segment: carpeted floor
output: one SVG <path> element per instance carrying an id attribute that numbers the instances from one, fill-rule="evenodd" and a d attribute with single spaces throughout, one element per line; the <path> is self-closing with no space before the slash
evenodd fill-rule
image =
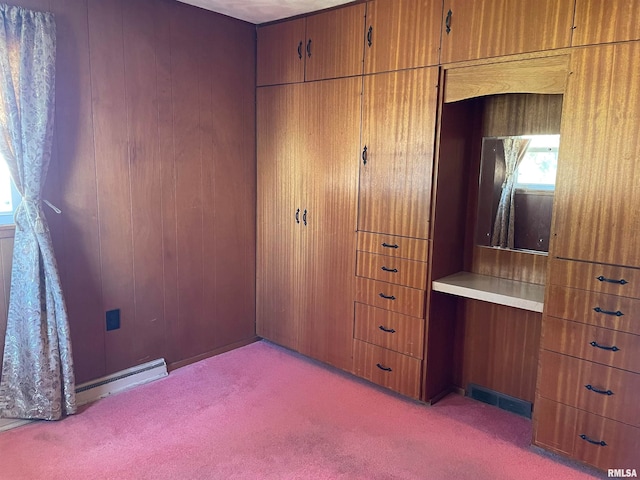
<path id="1" fill-rule="evenodd" d="M 224 479 L 493 479 L 552 479 L 575 480 L 593 478 L 587 471 L 563 464 L 530 448 L 531 421 L 487 405 L 453 394 L 431 407 L 408 401 L 349 376 L 333 371 L 263 341 L 172 372 L 167 378 L 96 402 L 61 422 L 35 423 L 0 434 L 0 480 L 96 479 L 139 480 Z"/>

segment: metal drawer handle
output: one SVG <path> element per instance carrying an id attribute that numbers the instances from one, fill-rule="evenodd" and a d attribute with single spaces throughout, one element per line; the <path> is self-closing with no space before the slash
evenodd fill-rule
<path id="1" fill-rule="evenodd" d="M 394 268 L 392 269 L 387 268 L 386 266 L 382 266 L 381 269 L 386 272 L 397 273 L 398 271 L 398 270 Z"/>
<path id="2" fill-rule="evenodd" d="M 617 280 L 613 279 L 609 279 L 601 275 L 601 276 L 595 278 L 598 280 L 602 282 L 605 282 L 623 285 L 628 284 L 629 282 L 623 279 Z"/>
<path id="3" fill-rule="evenodd" d="M 391 372 L 392 372 L 392 368 L 383 366 L 379 363 L 377 363 L 376 366 L 380 369 L 384 371 Z"/>
<path id="4" fill-rule="evenodd" d="M 602 313 L 608 315 L 617 316 L 619 317 L 625 315 L 620 311 L 612 311 L 604 310 L 599 307 L 595 307 L 593 310 L 598 313 Z"/>
<path id="5" fill-rule="evenodd" d="M 579 435 L 580 438 L 592 444 L 602 446 L 607 446 L 606 442 L 602 441 L 598 441 L 590 439 L 587 435 L 583 434 Z"/>
<path id="6" fill-rule="evenodd" d="M 383 331 L 389 333 L 394 333 L 397 332 L 393 329 L 388 329 L 381 325 L 378 328 Z"/>
<path id="7" fill-rule="evenodd" d="M 615 352 L 620 350 L 617 346 L 613 346 L 609 347 L 610 346 L 604 346 L 599 344 L 595 341 L 590 342 L 590 344 L 591 346 L 599 348 L 605 350 L 607 350 Z"/>
<path id="8" fill-rule="evenodd" d="M 382 293 L 379 293 L 379 296 L 382 298 L 390 300 L 395 300 L 396 298 L 397 297 L 393 296 L 394 295 L 388 296 Z"/>
<path id="9" fill-rule="evenodd" d="M 587 388 L 589 390 L 599 394 L 606 395 L 610 396 L 614 394 L 611 390 L 600 390 L 596 388 L 589 384 L 584 387 Z"/>
<path id="10" fill-rule="evenodd" d="M 396 244 L 388 244 L 385 242 L 384 241 L 381 245 L 386 248 L 392 248 L 396 249 L 400 247 Z"/>

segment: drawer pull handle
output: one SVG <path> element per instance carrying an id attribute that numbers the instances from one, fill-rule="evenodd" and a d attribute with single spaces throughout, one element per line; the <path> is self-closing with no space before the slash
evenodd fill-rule
<path id="1" fill-rule="evenodd" d="M 620 311 L 612 311 L 604 310 L 599 307 L 595 307 L 593 310 L 598 313 L 602 313 L 608 315 L 617 316 L 619 317 L 625 315 Z"/>
<path id="2" fill-rule="evenodd" d="M 397 332 L 393 329 L 388 329 L 381 325 L 378 328 L 383 331 L 389 333 L 394 333 Z"/>
<path id="3" fill-rule="evenodd" d="M 620 350 L 617 346 L 613 346 L 609 347 L 610 346 L 604 346 L 599 344 L 595 341 L 590 342 L 590 344 L 591 346 L 599 348 L 605 350 L 609 350 L 615 352 Z"/>
<path id="4" fill-rule="evenodd" d="M 601 275 L 602 276 L 597 277 L 596 279 L 602 282 L 605 282 L 623 285 L 628 284 L 629 282 L 623 279 L 617 280 L 613 279 L 609 279 Z"/>
<path id="5" fill-rule="evenodd" d="M 587 435 L 583 434 L 579 435 L 580 438 L 592 444 L 602 446 L 607 446 L 606 442 L 602 441 L 598 441 L 590 439 Z"/>
<path id="6" fill-rule="evenodd" d="M 396 298 L 397 297 L 393 296 L 394 295 L 388 296 L 382 293 L 379 293 L 379 296 L 382 298 L 390 300 L 395 300 Z"/>
<path id="7" fill-rule="evenodd" d="M 379 363 L 376 364 L 376 366 L 380 369 L 384 371 L 391 372 L 392 372 L 392 368 L 388 367 L 385 367 Z"/>
<path id="8" fill-rule="evenodd" d="M 382 266 L 381 269 L 386 272 L 397 273 L 398 271 L 398 270 L 394 268 L 392 269 L 387 268 L 386 266 Z"/>
<path id="9" fill-rule="evenodd" d="M 599 394 L 606 395 L 610 396 L 614 394 L 611 390 L 600 390 L 596 388 L 589 384 L 584 387 L 587 388 L 589 390 Z"/>
<path id="10" fill-rule="evenodd" d="M 396 244 L 388 244 L 385 242 L 384 241 L 381 245 L 385 248 L 392 248 L 396 249 L 400 247 Z"/>

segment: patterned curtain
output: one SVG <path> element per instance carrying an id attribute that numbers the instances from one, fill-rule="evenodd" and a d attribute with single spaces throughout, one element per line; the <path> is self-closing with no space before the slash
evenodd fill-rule
<path id="1" fill-rule="evenodd" d="M 41 196 L 51 155 L 54 116 L 55 26 L 53 15 L 0 4 L 0 153 L 7 163 L 22 200 L 15 213 L 15 234 L 10 297 L 0 391 L 0 417 L 54 420 L 75 412 L 75 389 L 68 319 L 49 230 L 42 206 Z"/>
<path id="2" fill-rule="evenodd" d="M 510 248 L 514 248 L 514 236 L 515 214 L 514 202 L 515 196 L 515 185 L 517 177 L 517 171 L 531 140 L 520 138 L 504 138 L 503 142 L 505 157 L 505 177 L 502 186 L 501 197 L 499 202 L 491 239 L 491 245 L 496 246 Z"/>

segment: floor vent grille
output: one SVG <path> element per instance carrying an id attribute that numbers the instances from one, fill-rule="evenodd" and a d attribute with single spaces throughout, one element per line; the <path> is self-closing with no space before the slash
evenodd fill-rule
<path id="1" fill-rule="evenodd" d="M 530 419 L 532 415 L 532 403 L 513 397 L 507 395 L 475 384 L 468 384 L 467 389 L 467 396 L 482 402 L 493 405 L 516 414 Z"/>

